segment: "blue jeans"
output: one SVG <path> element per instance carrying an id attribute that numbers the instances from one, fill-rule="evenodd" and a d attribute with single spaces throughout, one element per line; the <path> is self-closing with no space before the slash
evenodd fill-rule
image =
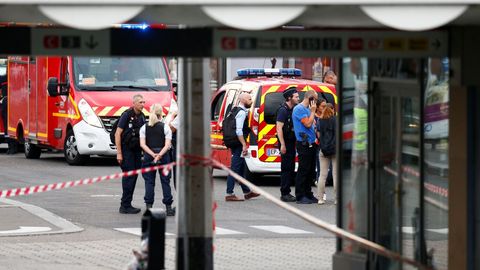
<path id="1" fill-rule="evenodd" d="M 242 150 L 242 146 L 238 146 L 240 147 L 235 147 L 230 149 L 232 154 L 231 159 L 231 170 L 243 177 L 244 177 L 245 164 L 245 159 L 241 156 Z M 230 175 L 228 175 L 227 180 L 227 186 L 226 193 L 229 194 L 234 194 L 235 178 Z M 251 191 L 250 190 L 246 185 L 239 183 L 243 191 L 243 193 L 248 193 Z"/>
<path id="2" fill-rule="evenodd" d="M 170 184 L 171 172 L 168 173 L 168 175 L 164 176 L 161 169 L 159 170 L 152 171 L 142 174 L 145 182 L 145 193 L 144 200 L 146 204 L 153 204 L 154 202 L 155 190 L 154 192 L 156 175 L 157 171 L 160 176 L 161 185 L 162 185 L 163 198 L 162 202 L 166 205 L 172 205 L 173 201 L 173 196 L 172 196 Z M 144 160 L 142 166 L 143 168 L 152 166 L 151 162 L 153 161 L 153 157 L 146 153 L 144 155 Z M 159 164 L 166 164 L 170 162 L 169 151 L 160 160 Z M 159 152 L 161 149 L 151 149 L 155 152 Z"/>
<path id="3" fill-rule="evenodd" d="M 132 151 L 128 149 L 125 145 L 122 145 L 122 151 L 123 161 L 121 165 L 121 168 L 123 172 L 139 169 L 141 168 L 141 151 Z M 133 175 L 131 176 L 124 176 L 122 179 L 122 190 L 121 207 L 131 207 L 131 203 L 133 198 L 133 195 L 138 175 Z"/>

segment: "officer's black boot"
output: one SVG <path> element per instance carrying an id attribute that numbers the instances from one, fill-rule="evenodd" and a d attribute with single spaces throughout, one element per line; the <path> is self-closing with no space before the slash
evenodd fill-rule
<path id="1" fill-rule="evenodd" d="M 166 212 L 167 216 L 175 216 L 176 209 L 170 205 L 166 205 Z"/>

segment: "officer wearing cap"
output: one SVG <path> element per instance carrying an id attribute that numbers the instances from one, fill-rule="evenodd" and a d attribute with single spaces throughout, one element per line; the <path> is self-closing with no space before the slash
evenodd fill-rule
<path id="1" fill-rule="evenodd" d="M 285 98 L 285 102 L 277 109 L 276 128 L 281 156 L 281 183 L 280 187 L 281 195 L 280 199 L 285 202 L 296 202 L 296 197 L 290 194 L 291 191 L 290 186 L 295 177 L 295 158 L 296 154 L 295 145 L 296 140 L 293 128 L 292 115 L 293 108 L 299 103 L 299 95 L 296 87 L 290 87 L 283 92 L 283 97 Z"/>

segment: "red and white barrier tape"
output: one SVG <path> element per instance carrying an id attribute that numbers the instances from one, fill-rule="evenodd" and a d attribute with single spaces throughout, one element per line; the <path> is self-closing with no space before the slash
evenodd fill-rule
<path id="1" fill-rule="evenodd" d="M 11 189 L 9 190 L 0 190 L 0 198 L 5 198 L 25 195 L 63 189 L 84 185 L 87 185 L 113 179 L 120 178 L 124 176 L 130 176 L 148 172 L 156 170 L 162 169 L 162 174 L 167 175 L 172 169 L 175 164 L 174 162 L 166 164 L 148 167 L 130 171 L 126 172 L 122 172 L 104 176 L 98 177 L 89 178 L 64 182 L 27 187 Z"/>
<path id="2" fill-rule="evenodd" d="M 190 155 L 185 155 L 182 157 L 186 160 L 176 164 L 180 165 L 193 166 L 203 165 L 201 166 L 212 166 L 223 170 L 233 177 L 239 182 L 246 185 L 253 191 L 258 193 L 279 206 L 309 222 L 321 228 L 334 234 L 340 238 L 354 242 L 362 247 L 389 258 L 412 265 L 420 269 L 429 270 L 433 268 L 424 265 L 419 262 L 407 257 L 403 257 L 400 253 L 390 250 L 376 243 L 360 237 L 336 226 L 330 224 L 284 202 L 253 184 L 216 160 L 210 158 Z M 10 197 L 24 195 L 68 188 L 82 185 L 86 185 L 118 178 L 125 176 L 129 176 L 148 172 L 155 170 L 162 169 L 162 173 L 166 175 L 173 167 L 176 163 L 169 163 L 169 164 L 154 166 L 131 171 L 118 173 L 100 177 L 96 177 L 73 181 L 15 189 L 0 191 L 0 198 L 5 197 Z M 215 211 L 216 205 L 215 203 L 212 210 Z M 212 227 L 215 231 L 215 222 Z"/>

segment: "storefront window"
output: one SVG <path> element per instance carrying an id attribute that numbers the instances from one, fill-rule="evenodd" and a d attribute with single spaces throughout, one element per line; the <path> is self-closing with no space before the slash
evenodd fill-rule
<path id="1" fill-rule="evenodd" d="M 368 75 L 367 72 L 367 58 L 344 58 L 342 61 L 343 65 L 342 84 L 341 94 L 342 126 L 343 138 L 341 167 L 342 171 L 341 186 L 342 184 L 342 228 L 364 238 L 367 238 L 368 224 L 368 166 L 368 107 L 367 84 Z M 359 252 L 359 248 L 348 242 L 344 242 L 343 247 L 344 251 L 349 252 Z"/>
<path id="2" fill-rule="evenodd" d="M 436 269 L 447 269 L 448 263 L 448 174 L 449 166 L 448 162 L 449 117 L 449 63 L 448 58 L 432 58 L 427 61 L 424 103 L 424 151 L 425 155 L 424 162 L 424 191 L 425 213 L 425 238 L 428 251 L 433 251 L 433 263 Z"/>

